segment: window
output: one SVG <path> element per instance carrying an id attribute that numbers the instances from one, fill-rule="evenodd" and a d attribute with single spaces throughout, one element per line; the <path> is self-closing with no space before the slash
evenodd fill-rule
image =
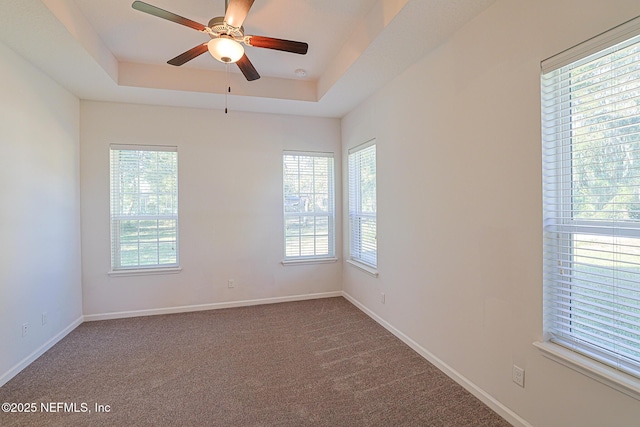
<path id="1" fill-rule="evenodd" d="M 111 183 L 110 201 L 111 223 L 111 248 L 112 270 L 163 268 L 178 266 L 177 148 L 171 147 L 112 145 L 110 149 Z"/>
<path id="2" fill-rule="evenodd" d="M 349 151 L 348 161 L 349 187 L 349 215 L 350 237 L 350 256 L 351 260 L 373 268 L 377 268 L 376 195 L 376 148 L 375 141 L 371 141 Z"/>
<path id="3" fill-rule="evenodd" d="M 545 337 L 549 340 L 631 375 L 640 376 L 640 36 L 629 38 L 629 28 L 626 24 L 542 63 L 543 204 L 544 208 L 544 313 Z M 638 35 L 640 26 L 635 24 Z"/>
<path id="4" fill-rule="evenodd" d="M 284 152 L 283 157 L 283 171 L 284 217 L 285 261 L 302 260 L 326 259 L 335 257 L 334 242 L 335 231 L 334 182 L 334 164 L 333 153 L 308 153 Z"/>

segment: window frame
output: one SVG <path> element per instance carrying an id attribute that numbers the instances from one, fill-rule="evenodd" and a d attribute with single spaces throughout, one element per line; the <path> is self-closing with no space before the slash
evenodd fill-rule
<path id="1" fill-rule="evenodd" d="M 611 239 L 640 238 L 640 222 L 625 221 L 622 225 L 613 220 L 574 218 L 574 203 L 575 192 L 574 139 L 578 137 L 573 128 L 574 114 L 580 114 L 573 106 L 575 95 L 571 92 L 573 75 L 569 74 L 568 81 L 559 79 L 564 66 L 577 67 L 588 61 L 615 54 L 614 46 L 619 49 L 632 44 L 640 43 L 640 39 L 630 42 L 640 34 L 640 18 L 636 18 L 545 60 L 541 64 L 541 98 L 542 112 L 544 239 L 543 258 L 544 262 L 543 341 L 534 343 L 544 356 L 584 374 L 630 396 L 640 400 L 640 361 L 627 358 L 624 352 L 615 352 L 599 343 L 596 339 L 586 338 L 580 328 L 574 326 L 570 311 L 563 330 L 558 326 L 559 322 L 557 313 L 560 295 L 565 295 L 561 303 L 574 309 L 577 315 L 585 303 L 573 295 L 581 289 L 580 274 L 585 275 L 580 266 L 581 260 L 575 261 L 586 250 L 579 247 L 581 236 L 598 236 Z M 554 93 L 554 99 L 563 98 L 559 103 L 553 104 L 547 93 Z M 553 135 L 561 135 L 568 143 L 557 143 Z M 560 284 L 559 276 L 567 277 L 565 285 Z M 607 332 L 614 335 L 616 330 L 612 327 Z M 620 309 L 610 309 L 614 313 L 621 313 Z M 579 266 L 574 274 L 574 264 Z"/>
<path id="2" fill-rule="evenodd" d="M 178 200 L 178 150 L 176 146 L 139 145 L 120 144 L 111 144 L 109 148 L 109 193 L 110 237 L 110 258 L 111 258 L 109 275 L 122 276 L 177 273 L 181 270 L 179 262 L 179 223 Z M 122 194 L 118 183 L 119 170 L 114 156 L 123 151 L 143 153 L 149 153 L 168 152 L 175 153 L 171 172 L 174 176 L 175 183 L 169 196 L 171 203 L 171 213 L 142 214 L 138 212 L 128 215 L 118 213 L 118 200 Z M 136 265 L 122 265 L 120 254 L 122 247 L 121 235 L 118 231 L 122 221 L 173 221 L 176 225 L 170 229 L 175 238 L 172 240 L 175 253 L 175 262 L 160 262 L 153 264 L 142 264 L 139 259 Z M 156 242 L 156 251 L 160 259 L 161 242 L 158 234 Z M 139 236 L 136 241 L 139 247 L 141 241 Z M 139 192 L 136 200 L 140 200 L 139 195 L 144 194 Z M 160 195 L 152 192 L 147 194 Z M 138 174 L 135 179 L 140 179 Z"/>
<path id="3" fill-rule="evenodd" d="M 348 200 L 349 230 L 349 263 L 376 277 L 378 276 L 377 237 L 377 142 L 375 138 L 348 150 Z M 375 190 L 374 189 L 375 207 L 373 212 L 367 212 L 362 209 L 362 185 L 361 156 L 367 154 L 366 150 L 372 149 L 374 158 L 373 162 Z M 363 255 L 363 247 L 372 245 L 362 241 L 363 234 L 362 230 L 363 222 L 372 222 L 375 229 L 374 236 L 372 244 L 374 252 L 373 257 Z"/>
<path id="4" fill-rule="evenodd" d="M 331 152 L 302 151 L 284 150 L 282 156 L 282 183 L 283 195 L 282 199 L 283 219 L 283 265 L 295 265 L 307 263 L 314 263 L 333 262 L 337 261 L 335 245 L 336 239 L 335 169 L 335 155 Z M 301 158 L 314 159 L 314 167 L 312 172 L 314 189 L 309 193 L 301 192 L 298 183 L 298 190 L 293 196 L 303 200 L 301 194 L 305 194 L 304 198 L 317 196 L 315 189 L 316 176 L 315 159 L 320 158 L 328 160 L 327 180 L 325 184 L 327 188 L 327 211 L 318 210 L 299 212 L 287 212 L 287 197 L 292 195 L 286 188 L 289 177 L 285 165 L 288 156 L 297 158 L 298 166 Z M 287 220 L 293 218 L 301 218 L 304 217 L 327 217 L 327 254 L 316 254 L 318 239 L 325 236 L 317 232 L 314 224 L 314 233 L 306 237 L 313 237 L 314 245 L 314 255 L 302 255 L 302 245 L 300 241 L 298 255 L 288 255 L 287 239 L 294 236 L 288 235 Z M 300 180 L 300 173 L 298 169 L 297 179 Z M 302 239 L 302 235 L 300 230 L 298 237 Z"/>

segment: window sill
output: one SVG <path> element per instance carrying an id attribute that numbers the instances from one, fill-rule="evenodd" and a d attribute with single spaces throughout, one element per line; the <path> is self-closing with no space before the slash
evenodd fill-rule
<path id="1" fill-rule="evenodd" d="M 532 344 L 541 351 L 543 356 L 591 378 L 599 382 L 640 401 L 640 382 L 637 378 L 619 371 L 594 360 L 559 345 L 548 342 L 535 342 Z"/>
<path id="2" fill-rule="evenodd" d="M 338 258 L 332 257 L 330 258 L 320 258 L 298 259 L 290 259 L 281 261 L 281 264 L 285 266 L 300 265 L 311 264 L 330 263 L 334 263 L 338 261 Z"/>
<path id="3" fill-rule="evenodd" d="M 377 278 L 379 274 L 377 270 L 377 269 L 374 268 L 361 263 L 353 260 L 346 260 L 347 263 L 371 275 L 372 276 Z"/>
<path id="4" fill-rule="evenodd" d="M 168 268 L 160 268 L 138 269 L 133 269 L 113 270 L 106 273 L 110 276 L 118 277 L 133 276 L 155 275 L 174 274 L 180 273 L 183 269 L 180 267 L 172 267 Z"/>

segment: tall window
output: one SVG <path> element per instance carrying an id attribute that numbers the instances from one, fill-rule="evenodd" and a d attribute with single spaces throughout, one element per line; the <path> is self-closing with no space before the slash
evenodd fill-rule
<path id="1" fill-rule="evenodd" d="M 348 162 L 349 198 L 350 254 L 351 260 L 376 268 L 377 264 L 376 189 L 376 149 L 375 140 L 349 150 Z"/>
<path id="2" fill-rule="evenodd" d="M 110 204 L 111 218 L 111 257 L 113 270 L 174 267 L 178 267 L 178 238 L 177 151 L 176 147 L 112 145 L 110 150 L 111 180 Z"/>
<path id="3" fill-rule="evenodd" d="M 335 228 L 334 183 L 334 161 L 332 153 L 287 152 L 283 153 L 283 179 L 285 238 L 285 260 L 308 260 L 333 258 L 335 254 L 334 244 Z"/>
<path id="4" fill-rule="evenodd" d="M 544 304 L 545 334 L 547 339 L 630 374 L 640 376 L 640 36 L 625 40 L 619 36 L 629 33 L 618 28 L 543 63 L 542 87 L 544 212 Z"/>

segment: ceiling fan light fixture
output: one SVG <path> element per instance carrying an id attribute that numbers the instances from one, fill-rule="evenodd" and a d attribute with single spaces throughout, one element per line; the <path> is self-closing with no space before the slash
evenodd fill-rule
<path id="1" fill-rule="evenodd" d="M 241 59 L 244 54 L 244 48 L 240 43 L 228 37 L 220 36 L 222 37 L 214 38 L 207 43 L 208 49 L 212 56 L 217 60 L 224 63 L 234 63 Z"/>

